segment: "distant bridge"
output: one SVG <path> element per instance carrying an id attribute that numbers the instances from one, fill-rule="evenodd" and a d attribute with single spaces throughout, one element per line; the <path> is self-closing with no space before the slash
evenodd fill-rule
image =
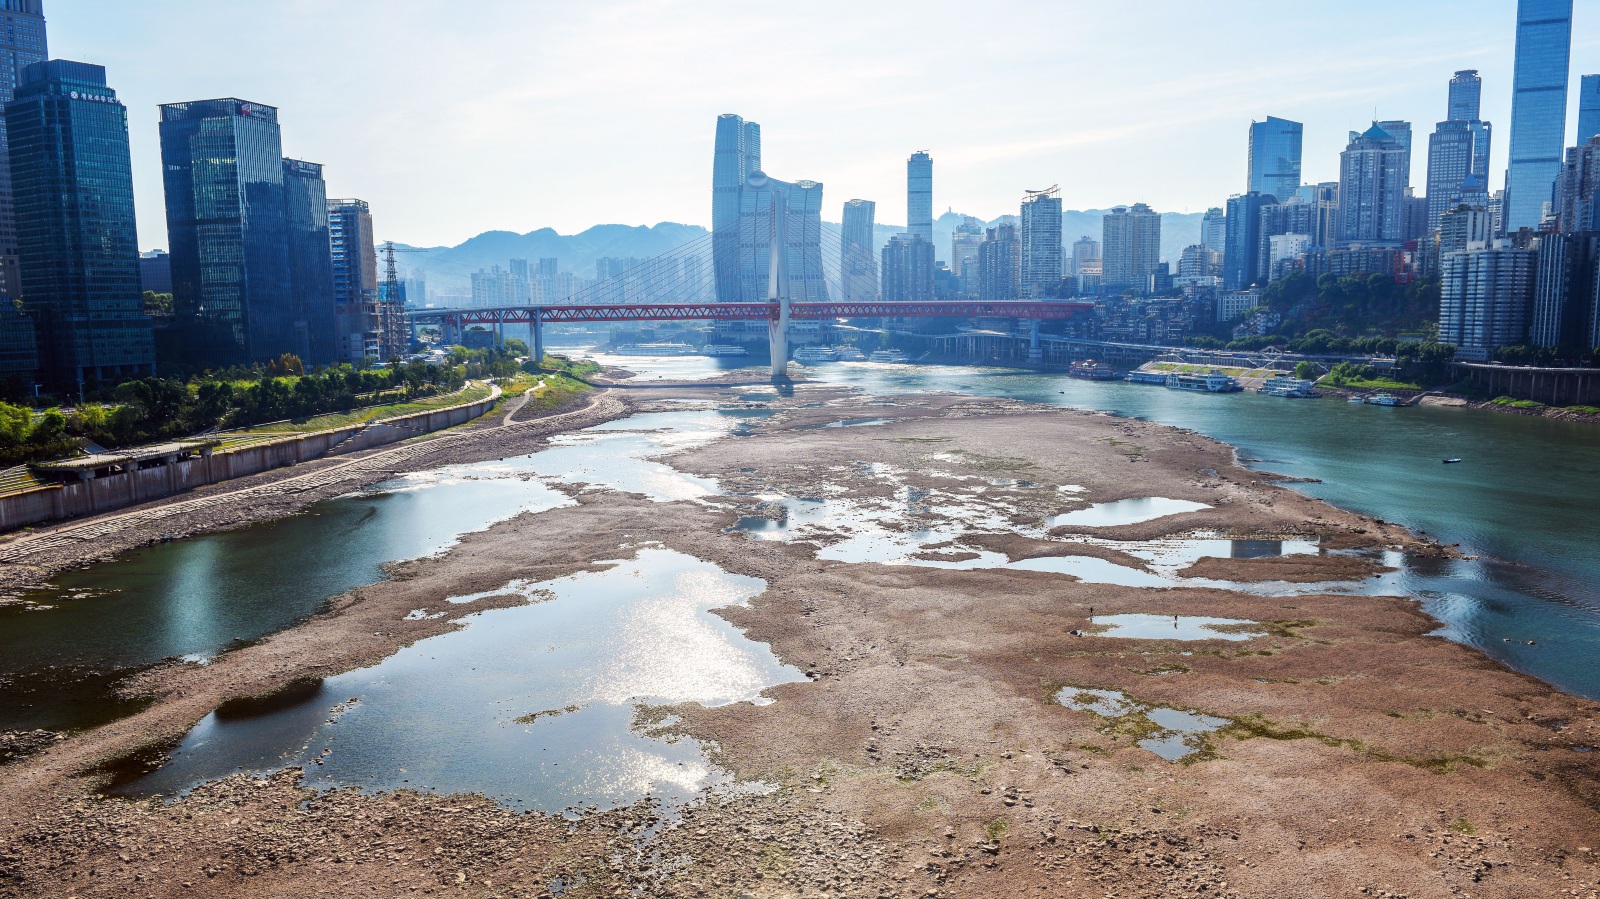
<path id="1" fill-rule="evenodd" d="M 455 330 L 476 325 L 497 327 L 509 324 L 524 324 L 532 326 L 535 359 L 543 359 L 543 325 L 571 323 L 729 320 L 768 321 L 775 330 L 782 321 L 865 318 L 1006 318 L 1034 321 L 1063 321 L 1094 311 L 1093 303 L 1053 301 L 802 302 L 780 301 L 763 303 L 728 303 L 706 302 L 639 304 L 574 304 L 416 310 L 409 314 L 413 324 L 438 324 Z M 775 354 L 775 374 L 780 363 Z"/>

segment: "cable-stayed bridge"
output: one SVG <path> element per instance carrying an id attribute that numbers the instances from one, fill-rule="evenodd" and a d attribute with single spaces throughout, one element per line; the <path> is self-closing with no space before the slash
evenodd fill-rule
<path id="1" fill-rule="evenodd" d="M 525 304 L 412 311 L 412 324 L 438 324 L 453 331 L 472 326 L 530 325 L 536 359 L 544 356 L 544 324 L 677 321 L 768 321 L 774 377 L 783 377 L 788 360 L 788 322 L 875 318 L 1008 318 L 1038 322 L 1066 320 L 1092 311 L 1093 304 L 1053 300 L 1033 301 L 895 301 L 878 298 L 874 276 L 866 285 L 841 271 L 850 261 L 840 244 L 837 229 L 823 228 L 821 245 L 805 249 L 800 266 L 791 265 L 794 249 L 785 247 L 780 234 L 770 242 L 771 258 L 765 276 L 768 297 L 763 301 L 725 302 L 722 297 L 751 293 L 748 284 L 732 284 L 725 274 L 720 285 L 712 255 L 719 235 L 710 232 L 678 249 L 631 266 L 563 299 L 540 297 Z"/>

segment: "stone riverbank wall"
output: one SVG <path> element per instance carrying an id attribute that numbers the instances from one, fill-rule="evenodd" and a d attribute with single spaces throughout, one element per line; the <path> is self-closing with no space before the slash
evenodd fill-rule
<path id="1" fill-rule="evenodd" d="M 494 396 L 471 403 L 408 415 L 388 420 L 269 440 L 149 467 L 129 466 L 129 470 L 89 472 L 79 479 L 0 496 L 0 533 L 42 522 L 92 515 L 182 493 L 196 488 L 320 458 L 358 452 L 463 424 L 490 412 L 500 396 L 497 390 Z"/>

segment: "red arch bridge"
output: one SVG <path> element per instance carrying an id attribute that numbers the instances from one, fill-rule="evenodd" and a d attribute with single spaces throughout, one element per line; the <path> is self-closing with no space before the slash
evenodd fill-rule
<path id="1" fill-rule="evenodd" d="M 781 325 L 785 321 L 813 321 L 858 318 L 1010 318 L 1037 322 L 1066 320 L 1092 312 L 1094 304 L 1062 301 L 790 302 L 756 303 L 718 303 L 714 302 L 594 305 L 556 305 L 415 310 L 409 314 L 413 324 L 439 324 L 453 331 L 476 325 L 496 327 L 508 324 L 527 324 L 533 329 L 535 358 L 543 358 L 542 326 L 547 323 L 568 323 L 733 320 L 769 321 L 773 339 L 775 375 L 780 361 L 787 358 L 786 336 Z"/>

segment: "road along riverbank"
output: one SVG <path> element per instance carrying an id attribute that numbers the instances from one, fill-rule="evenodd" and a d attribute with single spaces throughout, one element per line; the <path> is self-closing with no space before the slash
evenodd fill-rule
<path id="1" fill-rule="evenodd" d="M 398 565 L 390 580 L 351 592 L 307 623 L 201 664 L 177 663 L 150 670 L 128 689 L 153 698 L 145 710 L 0 769 L 0 886 L 15 895 L 300 896 L 427 892 L 515 896 L 969 896 L 1596 895 L 1597 708 L 1440 638 L 1412 598 L 1385 594 L 1389 569 L 1448 558 L 1448 550 L 1293 492 L 1238 464 L 1231 448 L 1177 428 L 1012 401 L 940 396 L 871 398 L 800 384 L 791 397 L 759 387 L 665 389 L 534 469 L 573 501 L 465 536 L 447 553 Z M 562 729 L 613 708 L 650 740 L 695 752 L 726 777 L 700 802 L 656 804 L 696 761 L 635 769 L 639 802 L 572 801 L 567 819 L 431 789 L 430 754 L 457 760 L 439 769 L 496 796 L 507 767 L 527 782 L 557 777 L 540 757 L 586 734 Z M 597 627 L 653 654 L 603 656 L 602 688 L 549 696 L 496 662 L 567 658 L 581 631 L 555 627 L 599 610 Z M 188 764 L 196 788 L 176 801 L 95 798 L 110 785 L 137 795 L 142 777 Z M 249 739 L 287 747 L 276 769 L 209 759 L 237 724 Z M 449 684 L 455 703 L 484 709 L 471 724 L 382 684 Z M 621 618 L 607 602 L 633 574 L 664 581 Z M 422 741 L 403 772 L 370 748 L 386 740 Z M 797 674 L 742 680 L 761 651 Z M 742 418 L 738 430 L 712 433 L 703 414 Z M 470 643 L 499 636 L 492 656 Z M 345 676 L 391 666 L 364 683 Z"/>

